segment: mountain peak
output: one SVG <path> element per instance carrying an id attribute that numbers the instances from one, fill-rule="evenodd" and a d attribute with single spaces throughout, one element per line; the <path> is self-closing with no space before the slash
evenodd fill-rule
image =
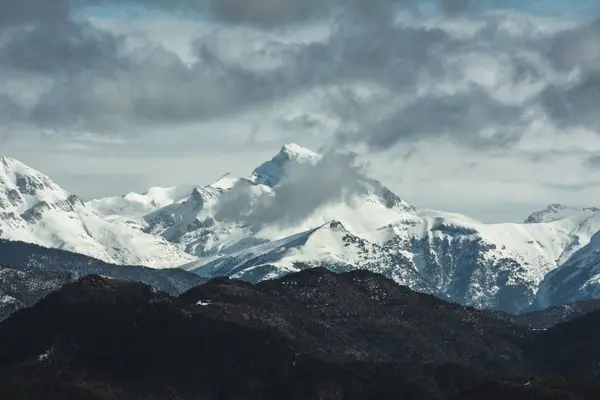
<path id="1" fill-rule="evenodd" d="M 321 157 L 321 155 L 308 149 L 293 143 L 288 143 L 281 148 L 278 154 L 268 161 L 262 164 L 254 170 L 250 178 L 253 182 L 271 187 L 277 185 L 286 172 L 286 168 L 292 163 L 306 164 L 309 163 L 316 163 Z"/>
<path id="2" fill-rule="evenodd" d="M 279 153 L 276 157 L 281 156 L 285 157 L 289 159 L 309 159 L 316 160 L 321 157 L 319 154 L 309 149 L 303 147 L 294 143 L 290 143 L 283 145 Z"/>
<path id="3" fill-rule="evenodd" d="M 11 210 L 20 213 L 30 209 L 35 206 L 61 203 L 69 199 L 71 195 L 56 184 L 49 177 L 38 171 L 24 164 L 18 160 L 10 157 L 2 156 L 0 159 L 0 208 L 4 210 Z"/>

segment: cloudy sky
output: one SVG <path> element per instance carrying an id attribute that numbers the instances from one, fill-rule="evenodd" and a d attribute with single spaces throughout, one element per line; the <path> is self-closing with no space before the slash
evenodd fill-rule
<path id="1" fill-rule="evenodd" d="M 368 163 L 368 172 L 413 205 L 461 212 L 488 221 L 521 220 L 532 211 L 556 201 L 576 206 L 600 205 L 600 0 L 273 0 L 0 0 L 0 151 L 50 175 L 65 188 L 87 198 L 141 191 L 153 185 L 208 184 L 227 172 L 247 176 L 255 166 L 274 155 L 284 143 L 293 142 L 317 150 L 352 149 Z"/>

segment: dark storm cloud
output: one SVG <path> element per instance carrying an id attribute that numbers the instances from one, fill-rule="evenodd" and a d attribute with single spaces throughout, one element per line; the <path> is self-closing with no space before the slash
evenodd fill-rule
<path id="1" fill-rule="evenodd" d="M 118 51 L 120 44 L 120 39 L 110 32 L 102 31 L 85 22 L 72 19 L 73 5 L 92 5 L 100 2 L 96 0 L 82 0 L 78 1 L 60 0 L 0 0 L 0 57 L 0 69 L 11 69 L 21 72 L 29 72 L 46 74 L 67 73 L 74 73 L 82 70 L 91 69 L 101 70 L 107 67 L 111 68 L 119 63 Z"/>
<path id="2" fill-rule="evenodd" d="M 579 81 L 572 84 L 566 87 L 551 87 L 545 90 L 541 96 L 541 103 L 550 117 L 561 127 L 576 126 L 585 126 L 600 133 L 600 114 L 598 110 L 598 104 L 600 104 L 600 71 L 587 75 Z"/>
<path id="3" fill-rule="evenodd" d="M 53 85 L 28 112 L 30 121 L 43 127 L 59 130 L 68 129 L 116 130 L 145 122 L 185 122 L 193 118 L 200 119 L 240 108 L 240 103 L 260 100 L 264 96 L 262 86 L 268 89 L 273 85 L 259 86 L 262 82 L 259 76 L 253 76 L 240 68 L 223 65 L 210 53 L 199 48 L 200 61 L 190 68 L 184 65 L 180 58 L 162 47 L 149 48 L 139 54 L 124 53 L 123 38 L 73 18 L 71 6 L 100 4 L 100 1 L 87 0 L 72 3 L 67 1 L 28 0 L 21 2 L 10 0 L 0 0 L 0 40 L 0 72 L 10 70 L 41 75 L 53 80 Z M 198 6 L 199 2 L 174 1 L 171 6 Z M 148 0 L 138 4 L 167 4 L 163 2 Z M 247 98 L 238 95 L 248 93 Z"/>
<path id="4" fill-rule="evenodd" d="M 471 0 L 440 0 L 440 7 L 442 11 L 448 13 L 453 14 L 463 12 L 469 9 L 471 5 Z"/>
<path id="5" fill-rule="evenodd" d="M 584 165 L 589 168 L 596 169 L 600 169 L 600 154 L 593 154 L 585 159 L 584 161 Z"/>
<path id="6" fill-rule="evenodd" d="M 446 137 L 459 144 L 476 148 L 509 147 L 516 143 L 524 131 L 521 107 L 495 100 L 492 92 L 473 84 L 449 94 L 416 94 L 423 80 L 438 82 L 461 78 L 461 71 L 448 65 L 446 59 L 489 48 L 509 55 L 505 62 L 516 72 L 506 78 L 510 84 L 543 79 L 538 66 L 506 50 L 513 39 L 523 46 L 534 46 L 525 40 L 505 37 L 497 22 L 486 19 L 487 28 L 470 35 L 455 36 L 443 29 L 420 26 L 399 25 L 392 19 L 394 7 L 414 7 L 416 2 L 396 0 L 348 0 L 337 17 L 332 35 L 322 42 L 289 44 L 273 40 L 251 56 L 262 57 L 260 52 L 277 54 L 278 62 L 271 68 L 260 70 L 249 68 L 243 60 L 232 61 L 221 58 L 220 44 L 209 36 L 200 37 L 192 45 L 197 60 L 191 65 L 186 64 L 174 53 L 159 45 L 148 45 L 132 52 L 125 49 L 125 38 L 72 17 L 73 6 L 107 3 L 99 1 L 0 0 L 1 13 L 0 20 L 0 70 L 14 70 L 50 78 L 54 83 L 31 108 L 8 111 L 8 107 L 0 108 L 0 113 L 27 116 L 30 122 L 43 129 L 103 132 L 143 130 L 147 125 L 189 123 L 232 115 L 251 108 L 269 106 L 290 96 L 320 87 L 344 86 L 358 82 L 389 92 L 384 98 L 374 101 L 359 101 L 348 95 L 332 93 L 323 105 L 334 117 L 354 123 L 356 129 L 350 134 L 342 130 L 340 139 L 365 143 L 377 152 L 401 142 Z M 577 121 L 588 126 L 598 126 L 594 106 L 598 99 L 598 22 L 585 28 L 560 34 L 550 42 L 534 41 L 535 45 L 546 45 L 546 54 L 555 69 L 582 68 L 586 74 L 583 80 L 568 87 L 556 86 L 543 92 L 540 103 L 554 120 L 564 125 Z M 222 20 L 271 27 L 325 15 L 332 9 L 340 10 L 341 1 L 285 0 L 212 0 L 208 5 Z M 127 3 L 181 10 L 202 10 L 208 3 L 199 1 L 126 0 Z M 437 3 L 445 13 L 461 13 L 473 6 L 473 1 L 445 0 Z M 412 102 L 400 102 L 397 98 L 407 93 L 414 93 Z M 531 47 L 530 51 L 544 51 Z"/>
<path id="7" fill-rule="evenodd" d="M 179 57 L 162 47 L 141 50 L 135 54 L 123 59 L 119 68 L 114 68 L 110 73 L 102 74 L 86 71 L 69 76 L 69 82 L 57 81 L 51 90 L 42 97 L 31 114 L 39 122 L 100 130 L 118 129 L 120 123 L 142 124 L 181 123 L 206 120 L 232 114 L 274 98 L 278 90 L 288 94 L 299 85 L 298 81 L 284 77 L 280 71 L 253 72 L 234 64 L 224 63 L 217 55 L 216 45 L 208 41 L 196 44 L 198 59 L 192 66 L 185 65 Z"/>
<path id="8" fill-rule="evenodd" d="M 561 127 L 572 126 L 584 126 L 600 133 L 600 114 L 597 106 L 600 102 L 600 19 L 597 19 L 589 24 L 560 33 L 552 40 L 547 54 L 549 59 L 557 69 L 566 72 L 577 72 L 580 77 L 566 84 L 549 86 L 540 96 L 541 104 L 552 119 Z"/>
<path id="9" fill-rule="evenodd" d="M 29 71 L 47 74 L 60 73 L 69 73 L 92 69 L 100 70 L 113 68 L 120 63 L 118 54 L 119 38 L 108 32 L 98 30 L 86 23 L 77 23 L 66 20 L 59 24 L 43 22 L 31 27 L 17 29 L 10 33 L 10 41 L 4 46 L 0 48 L 0 65 L 20 71 Z"/>
<path id="10" fill-rule="evenodd" d="M 390 10 L 395 7 L 410 7 L 415 5 L 417 0 L 210 0 L 211 8 L 217 17 L 227 22 L 242 23 L 270 28 L 287 24 L 304 21 L 314 18 L 320 18 L 330 16 L 337 11 L 363 19 L 370 19 L 383 16 L 387 18 L 391 15 Z"/>
<path id="11" fill-rule="evenodd" d="M 342 79 L 364 79 L 376 82 L 380 82 L 391 88 L 400 88 L 416 84 L 416 77 L 419 72 L 416 68 L 425 68 L 428 72 L 435 74 L 443 72 L 439 63 L 439 58 L 442 54 L 442 48 L 453 45 L 452 41 L 445 32 L 439 29 L 430 29 L 406 27 L 400 27 L 389 24 L 387 25 L 368 25 L 343 31 L 335 35 L 331 39 L 321 51 L 328 54 L 333 53 L 332 64 L 335 69 L 332 73 L 340 73 Z"/>
<path id="12" fill-rule="evenodd" d="M 558 34 L 551 40 L 547 55 L 549 60 L 559 69 L 568 71 L 574 68 L 582 69 L 584 71 L 600 71 L 600 18 L 586 25 L 565 31 Z"/>
<path id="13" fill-rule="evenodd" d="M 263 71 L 253 71 L 240 64 L 227 62 L 220 58 L 218 44 L 209 37 L 199 38 L 193 46 L 198 60 L 191 66 L 185 65 L 176 55 L 164 48 L 147 48 L 125 56 L 119 52 L 121 41 L 107 32 L 91 29 L 82 32 L 84 24 L 64 25 L 72 27 L 74 42 L 66 42 L 51 35 L 38 39 L 41 49 L 30 54 L 16 51 L 12 62 L 32 70 L 36 67 L 46 72 L 70 72 L 67 76 L 56 80 L 53 88 L 42 97 L 31 112 L 33 121 L 57 128 L 104 130 L 118 129 L 119 124 L 162 123 L 181 123 L 217 118 L 319 86 L 360 80 L 371 81 L 397 90 L 415 85 L 418 69 L 435 68 L 435 60 L 431 48 L 447 40 L 446 34 L 440 30 L 431 30 L 404 28 L 369 23 L 341 28 L 327 42 L 297 45 L 272 44 L 270 50 L 279 53 L 283 62 L 281 66 Z M 11 44 L 5 51 L 22 48 Z M 54 47 L 41 44 L 53 40 Z M 34 58 L 43 56 L 47 62 Z M 66 59 L 60 54 L 71 54 Z"/>
<path id="14" fill-rule="evenodd" d="M 0 0 L 0 29 L 13 26 L 17 26 L 22 24 L 35 23 L 43 21 L 48 22 L 52 22 L 63 21 L 67 19 L 70 13 L 70 1 L 68 0 L 10 0 Z"/>
<path id="15" fill-rule="evenodd" d="M 516 144 L 522 135 L 521 111 L 519 107 L 505 105 L 493 99 L 481 90 L 474 90 L 469 92 L 438 97 L 430 96 L 419 98 L 407 106 L 395 108 L 381 116 L 374 110 L 363 110 L 363 113 L 375 115 L 375 119 L 371 122 L 368 117 L 357 123 L 361 128 L 357 133 L 343 136 L 341 140 L 362 141 L 375 151 L 386 151 L 401 142 L 408 143 L 445 136 L 459 144 L 481 149 L 506 148 Z"/>
<path id="16" fill-rule="evenodd" d="M 0 94 L 0 115 L 11 115 L 15 117 L 20 113 L 21 109 L 12 99 L 10 96 L 4 94 Z"/>
<path id="17" fill-rule="evenodd" d="M 390 18 L 389 8 L 401 2 L 386 0 L 370 3 L 359 0 L 353 5 L 364 8 L 365 12 L 348 14 L 338 22 L 338 27 L 326 42 L 292 45 L 273 43 L 271 49 L 281 55 L 282 65 L 265 71 L 250 70 L 243 65 L 221 60 L 218 45 L 207 36 L 192 44 L 198 59 L 192 66 L 185 65 L 179 57 L 164 48 L 151 48 L 124 55 L 121 38 L 81 22 L 65 19 L 61 23 L 45 21 L 15 37 L 2 50 L 8 67 L 55 75 L 55 82 L 51 90 L 41 97 L 30 113 L 31 120 L 41 126 L 54 129 L 87 130 L 106 132 L 147 124 L 167 124 L 200 121 L 232 114 L 316 87 L 357 82 L 371 83 L 396 94 L 417 88 L 420 76 L 427 75 L 432 79 L 443 78 L 448 72 L 440 59 L 458 49 L 469 47 L 471 38 L 457 40 L 441 29 L 396 25 Z M 519 117 L 514 107 L 505 107 L 479 90 L 442 97 L 420 98 L 409 107 L 392 110 L 379 121 L 355 119 L 362 127 L 357 139 L 377 150 L 384 149 L 400 140 L 415 140 L 446 135 L 463 144 L 479 147 L 512 143 L 517 136 L 507 126 Z M 347 96 L 341 104 L 332 104 L 331 110 L 338 118 L 354 105 Z M 279 6 L 296 12 L 320 7 L 306 3 L 301 7 L 292 1 L 282 1 Z M 506 128 L 486 139 L 479 134 L 489 124 L 503 124 Z M 247 10 L 248 6 L 232 1 L 221 3 L 224 10 Z M 260 13 L 269 4 L 267 0 L 259 6 L 253 12 Z M 458 4 L 444 6 L 447 11 L 457 11 Z M 356 115 L 371 111 L 361 105 Z"/>
<path id="18" fill-rule="evenodd" d="M 26 118 L 21 107 L 12 100 L 9 96 L 0 93 L 0 150 L 6 143 L 9 140 L 16 134 L 21 131 L 22 126 L 26 122 Z"/>
<path id="19" fill-rule="evenodd" d="M 355 98 L 351 92 L 341 92 L 332 98 L 333 114 L 339 116 L 353 127 L 348 130 L 342 129 L 338 138 L 339 143 L 362 142 L 375 151 L 386 151 L 401 142 L 408 143 L 442 137 L 446 137 L 458 144 L 479 149 L 502 149 L 511 147 L 519 141 L 524 131 L 523 109 L 520 105 L 506 104 L 493 98 L 491 93 L 481 88 L 471 85 L 460 91 L 443 95 L 426 93 L 409 101 L 395 102 L 399 93 L 416 92 L 423 75 L 434 82 L 443 81 L 457 72 L 442 61 L 449 55 L 465 53 L 476 38 L 457 38 L 440 29 L 434 29 L 399 26 L 389 23 L 385 25 L 366 25 L 347 31 L 329 44 L 331 49 L 338 49 L 337 59 L 342 60 L 338 67 L 337 76 L 353 81 L 369 81 L 386 89 L 390 94 L 379 100 L 365 103 Z M 511 82 L 526 81 L 536 74 L 535 68 L 524 60 L 515 57 L 511 62 L 513 69 Z M 490 29 L 482 33 L 494 37 L 498 33 Z"/>
<path id="20" fill-rule="evenodd" d="M 216 15 L 226 21 L 240 23 L 238 22 L 256 24 L 266 26 L 272 26 L 305 20 L 314 17 L 328 14 L 332 5 L 331 0 L 210 0 L 210 6 Z"/>
<path id="21" fill-rule="evenodd" d="M 314 18 L 330 16 L 336 12 L 341 12 L 366 20 L 383 17 L 389 19 L 393 15 L 392 10 L 399 9 L 417 10 L 422 0 L 210 0 L 210 6 L 216 16 L 227 22 L 243 23 L 266 27 L 273 27 L 307 20 Z M 442 12 L 455 14 L 467 10 L 470 5 L 470 0 L 431 0 L 430 3 L 436 6 Z"/>
<path id="22" fill-rule="evenodd" d="M 7 95 L 0 94 L 0 147 L 17 132 L 22 125 L 26 122 L 26 118 L 21 107 L 17 104 Z"/>

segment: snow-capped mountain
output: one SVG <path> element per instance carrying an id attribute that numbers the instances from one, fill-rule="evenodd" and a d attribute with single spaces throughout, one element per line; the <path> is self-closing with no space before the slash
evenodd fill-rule
<path id="1" fill-rule="evenodd" d="M 75 195 L 67 192 L 56 184 L 48 177 L 14 159 L 0 156 L 0 238 L 37 244 L 42 246 L 62 249 L 87 255 L 109 262 L 120 264 L 141 265 L 157 267 L 166 267 L 175 266 L 192 261 L 194 257 L 184 252 L 161 237 L 146 234 L 135 229 L 109 222 L 98 214 Z"/>
<path id="2" fill-rule="evenodd" d="M 577 209 L 555 204 L 531 215 L 525 223 L 488 224 L 461 215 L 418 208 L 407 203 L 378 181 L 359 175 L 349 195 L 321 203 L 301 218 L 291 219 L 282 214 L 279 218 L 258 219 L 246 217 L 257 210 L 265 209 L 263 200 L 285 195 L 280 189 L 295 166 L 317 165 L 324 156 L 294 144 L 287 144 L 270 160 L 257 167 L 246 179 L 226 175 L 212 185 L 194 188 L 186 198 L 173 198 L 171 203 L 143 215 L 128 213 L 126 208 L 104 209 L 103 213 L 148 233 L 159 235 L 200 259 L 183 267 L 205 277 L 222 275 L 256 281 L 272 278 L 309 267 L 322 266 L 341 271 L 363 268 L 382 273 L 414 289 L 434 294 L 468 305 L 518 312 L 530 306 L 534 301 L 540 284 L 549 273 L 567 262 L 572 255 L 589 243 L 591 238 L 600 228 L 600 210 L 593 208 Z M 222 210 L 232 205 L 245 211 L 233 218 Z M 304 190 L 309 191 L 322 187 L 315 183 Z M 107 204 L 107 200 L 99 200 L 89 205 Z"/>
<path id="3" fill-rule="evenodd" d="M 404 211 L 397 210 L 400 217 L 396 222 L 379 228 L 369 234 L 357 234 L 346 228 L 343 222 L 333 221 L 313 229 L 283 238 L 221 255 L 210 262 L 194 267 L 193 271 L 205 276 L 225 275 L 254 281 L 271 278 L 312 266 L 324 265 L 331 269 L 342 271 L 358 268 L 363 268 L 382 273 L 411 288 L 449 298 L 458 302 L 484 308 L 491 308 L 517 312 L 527 307 L 534 301 L 538 286 L 545 276 L 589 239 L 585 231 L 578 230 L 582 225 L 577 218 L 564 219 L 542 224 L 486 224 L 456 215 L 427 210 L 409 209 Z M 582 226 L 588 227 L 594 224 L 600 229 L 600 214 Z"/>
<path id="4" fill-rule="evenodd" d="M 291 207 L 305 207 L 303 195 L 309 203 L 330 184 L 335 187 L 340 182 L 311 182 L 299 191 L 287 192 L 281 188 L 291 185 L 290 176 L 319 167 L 325 156 L 290 143 L 271 159 L 260 165 L 246 179 L 227 174 L 211 185 L 200 187 L 153 188 L 144 193 L 94 200 L 86 203 L 61 188 L 43 174 L 7 157 L 0 158 L 0 237 L 72 251 L 113 263 L 159 267 L 181 266 L 203 277 L 224 275 L 254 281 L 272 278 L 307 268 L 322 266 L 338 271 L 363 268 L 382 273 L 411 288 L 473 306 L 519 312 L 534 305 L 541 306 L 600 296 L 600 283 L 597 259 L 599 244 L 596 234 L 600 229 L 600 210 L 596 208 L 579 209 L 555 204 L 528 217 L 525 223 L 488 224 L 460 215 L 418 208 L 407 203 L 379 182 L 357 173 L 348 184 L 352 189 L 323 201 L 301 214 Z M 279 204 L 281 215 L 273 214 L 271 204 Z M 310 179 L 320 179 L 313 171 Z"/>
<path id="5" fill-rule="evenodd" d="M 240 251 L 312 230 L 342 216 L 345 222 L 352 230 L 368 235 L 379 227 L 393 220 L 404 211 L 411 210 L 411 206 L 399 198 L 379 182 L 366 178 L 361 183 L 361 191 L 345 201 L 332 204 L 327 203 L 305 218 L 290 224 L 281 222 L 249 224 L 245 221 L 224 218 L 222 214 L 223 204 L 227 202 L 236 189 L 250 195 L 251 202 L 264 197 L 274 196 L 276 187 L 292 164 L 314 164 L 320 159 L 320 155 L 296 145 L 289 144 L 282 147 L 281 151 L 270 160 L 257 167 L 248 178 L 237 178 L 227 174 L 211 185 L 194 188 L 188 197 L 152 212 L 136 220 L 134 224 L 146 232 L 161 235 L 171 242 L 178 244 L 187 251 L 200 257 L 201 261 L 197 265 Z M 135 221 L 135 215 L 129 215 L 119 210 L 110 210 L 111 215 L 121 214 L 117 221 Z M 89 205 L 105 202 L 99 200 Z"/>

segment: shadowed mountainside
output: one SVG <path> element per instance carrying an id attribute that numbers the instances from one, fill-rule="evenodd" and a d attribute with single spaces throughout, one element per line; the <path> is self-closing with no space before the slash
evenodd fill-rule
<path id="1" fill-rule="evenodd" d="M 207 280 L 189 272 L 175 268 L 157 269 L 139 266 L 126 266 L 110 264 L 84 255 L 57 249 L 47 248 L 33 244 L 23 242 L 0 240 L 0 320 L 4 319 L 13 312 L 25 306 L 30 306 L 49 293 L 58 289 L 66 283 L 87 275 L 94 274 L 147 284 L 174 295 L 178 295 L 193 287 L 203 283 Z"/>

